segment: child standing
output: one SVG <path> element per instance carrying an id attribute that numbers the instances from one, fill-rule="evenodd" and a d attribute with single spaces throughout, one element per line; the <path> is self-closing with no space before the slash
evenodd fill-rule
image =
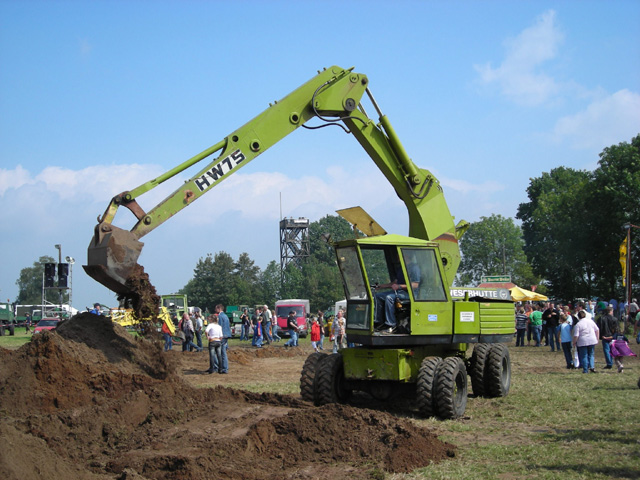
<path id="1" fill-rule="evenodd" d="M 319 352 L 318 344 L 319 344 L 321 336 L 320 327 L 317 317 L 313 317 L 311 327 L 311 344 L 315 352 Z"/>
<path id="2" fill-rule="evenodd" d="M 611 354 L 614 358 L 615 363 L 618 368 L 618 373 L 622 373 L 624 368 L 623 361 L 623 356 L 636 356 L 636 354 L 632 352 L 628 345 L 627 340 L 624 335 L 620 335 L 615 336 L 611 343 Z"/>

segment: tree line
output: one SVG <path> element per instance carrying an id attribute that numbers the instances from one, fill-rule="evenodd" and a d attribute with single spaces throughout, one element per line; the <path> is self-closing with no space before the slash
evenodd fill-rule
<path id="1" fill-rule="evenodd" d="M 344 298 L 344 292 L 333 249 L 329 243 L 323 239 L 323 235 L 329 234 L 332 241 L 336 241 L 355 237 L 350 225 L 344 218 L 328 215 L 309 225 L 310 256 L 298 265 L 289 262 L 281 277 L 280 264 L 272 260 L 263 271 L 259 268 L 247 253 L 242 253 L 236 261 L 226 252 L 208 254 L 197 262 L 192 279 L 178 293 L 187 294 L 190 304 L 212 312 L 215 304 L 220 303 L 227 305 L 269 305 L 272 309 L 276 300 L 287 298 L 304 298 L 309 300 L 312 308 L 325 310 L 339 300 Z"/>
<path id="2" fill-rule="evenodd" d="M 540 292 L 567 301 L 579 298 L 606 297 L 624 298 L 619 249 L 626 235 L 624 224 L 640 225 L 640 134 L 631 140 L 604 149 L 594 171 L 558 167 L 531 180 L 527 189 L 528 201 L 519 205 L 515 219 L 493 214 L 472 223 L 460 242 L 462 258 L 456 282 L 462 286 L 476 286 L 483 275 L 510 275 L 514 283 L 525 288 L 537 285 Z M 191 304 L 213 312 L 215 304 L 234 305 L 274 304 L 278 298 L 308 298 L 313 309 L 324 309 L 345 297 L 332 246 L 324 239 L 328 233 L 332 242 L 355 237 L 350 224 L 339 216 L 328 215 L 309 225 L 310 256 L 298 266 L 290 263 L 281 275 L 279 262 L 271 261 L 262 271 L 247 253 L 242 253 L 237 260 L 224 251 L 213 254 L 209 253 L 199 259 L 189 282 L 178 292 L 187 294 Z M 44 255 L 33 266 L 22 270 L 16 283 L 19 287 L 17 303 L 40 304 L 43 265 L 54 260 Z M 640 252 L 640 229 L 632 232 L 631 257 L 638 260 Z M 632 270 L 632 284 L 640 283 L 640 267 Z"/>

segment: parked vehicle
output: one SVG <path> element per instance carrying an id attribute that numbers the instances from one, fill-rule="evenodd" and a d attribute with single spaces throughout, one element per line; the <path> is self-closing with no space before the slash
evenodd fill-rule
<path id="1" fill-rule="evenodd" d="M 161 295 L 161 307 L 165 307 L 169 313 L 173 321 L 174 325 L 178 326 L 177 325 L 184 312 L 189 312 L 188 300 L 187 295 L 181 294 L 169 294 L 165 295 Z"/>
<path id="2" fill-rule="evenodd" d="M 13 335 L 16 324 L 15 316 L 13 312 L 11 304 L 7 303 L 0 303 L 0 335 L 5 335 L 5 329 L 10 333 L 8 334 Z"/>
<path id="3" fill-rule="evenodd" d="M 39 333 L 46 330 L 53 330 L 59 325 L 60 321 L 58 318 L 44 318 L 40 320 L 34 329 L 34 334 Z"/>
<path id="4" fill-rule="evenodd" d="M 299 337 L 306 337 L 308 333 L 307 319 L 310 311 L 309 304 L 309 300 L 305 299 L 287 299 L 276 301 L 275 306 L 276 314 L 279 330 L 281 336 L 288 336 L 287 320 L 290 312 L 295 310 L 297 323 L 299 329 Z"/>

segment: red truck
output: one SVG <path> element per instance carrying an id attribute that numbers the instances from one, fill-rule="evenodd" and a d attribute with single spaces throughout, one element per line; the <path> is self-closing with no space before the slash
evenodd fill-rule
<path id="1" fill-rule="evenodd" d="M 299 337 L 306 337 L 308 333 L 307 319 L 310 311 L 309 308 L 309 300 L 303 299 L 276 300 L 275 309 L 279 331 L 279 335 L 288 336 L 287 319 L 291 311 L 296 311 L 296 316 L 297 324 L 299 328 Z"/>

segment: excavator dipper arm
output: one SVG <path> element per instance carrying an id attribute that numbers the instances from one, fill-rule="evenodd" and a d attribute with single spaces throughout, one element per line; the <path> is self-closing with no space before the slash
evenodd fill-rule
<path id="1" fill-rule="evenodd" d="M 216 144 L 162 175 L 130 191 L 123 192 L 113 198 L 95 228 L 94 235 L 88 248 L 88 260 L 85 271 L 93 278 L 115 292 L 124 295 L 129 294 L 126 281 L 137 263 L 143 244 L 139 239 L 153 230 L 282 139 L 314 118 L 341 125 L 349 133 L 353 134 L 407 205 L 410 220 L 409 236 L 440 242 L 445 268 L 449 283 L 453 281 L 459 262 L 458 238 L 467 226 L 463 223 L 455 227 L 438 181 L 428 171 L 417 167 L 405 152 L 386 116 L 382 114 L 368 88 L 368 78 L 351 70 L 334 66 L 323 71 Z M 137 202 L 138 197 L 188 168 L 216 154 L 215 159 L 151 210 L 145 211 Z M 120 206 L 130 210 L 138 220 L 129 232 L 111 224 Z M 372 121 L 365 113 L 360 101 L 366 92 L 379 115 L 379 124 Z"/>

